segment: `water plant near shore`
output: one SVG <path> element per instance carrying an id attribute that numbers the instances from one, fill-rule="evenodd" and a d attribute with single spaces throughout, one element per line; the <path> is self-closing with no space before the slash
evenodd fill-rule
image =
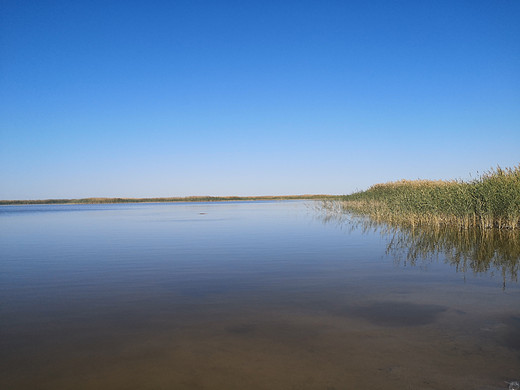
<path id="1" fill-rule="evenodd" d="M 324 208 L 341 212 L 349 212 L 361 215 L 367 215 L 376 220 L 389 223 L 396 223 L 408 225 L 449 225 L 464 228 L 477 227 L 485 229 L 490 228 L 515 229 L 520 228 L 520 164 L 512 168 L 495 168 L 470 181 L 454 180 L 449 181 L 409 180 L 377 184 L 364 191 L 345 196 L 339 201 L 332 200 L 324 201 Z"/>

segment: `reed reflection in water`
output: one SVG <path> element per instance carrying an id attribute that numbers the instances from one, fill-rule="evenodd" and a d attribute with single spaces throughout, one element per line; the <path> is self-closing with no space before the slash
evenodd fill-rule
<path id="1" fill-rule="evenodd" d="M 328 209 L 323 215 L 323 220 L 328 223 L 337 223 L 348 226 L 351 231 L 362 229 L 366 233 L 379 232 L 388 239 L 386 254 L 392 256 L 398 265 L 407 266 L 414 266 L 423 265 L 432 261 L 438 261 L 442 258 L 444 262 L 454 267 L 457 272 L 479 274 L 501 274 L 504 290 L 508 282 L 518 282 L 518 275 L 520 263 L 520 230 L 469 228 L 463 229 L 446 225 L 440 226 L 408 225 L 387 222 L 358 214 L 339 212 Z"/>

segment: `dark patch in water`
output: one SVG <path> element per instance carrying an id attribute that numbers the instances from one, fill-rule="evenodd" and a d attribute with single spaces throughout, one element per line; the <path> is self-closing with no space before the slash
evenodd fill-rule
<path id="1" fill-rule="evenodd" d="M 230 333 L 240 335 L 250 334 L 254 332 L 256 327 L 254 325 L 250 324 L 243 324 L 235 326 L 234 326 L 227 329 Z"/>
<path id="2" fill-rule="evenodd" d="M 405 326 L 417 326 L 429 324 L 435 322 L 439 314 L 447 310 L 447 308 L 443 306 L 427 304 L 424 305 L 404 302 L 379 302 L 368 305 L 348 308 L 346 312 L 350 315 L 361 317 L 376 325 L 400 327 Z"/>
<path id="3" fill-rule="evenodd" d="M 505 345 L 509 348 L 516 350 L 520 350 L 520 317 L 516 316 L 511 316 L 507 322 L 508 328 L 507 332 L 505 336 Z"/>

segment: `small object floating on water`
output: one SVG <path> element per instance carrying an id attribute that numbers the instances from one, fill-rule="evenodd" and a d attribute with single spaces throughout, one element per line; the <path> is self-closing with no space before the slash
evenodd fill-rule
<path id="1" fill-rule="evenodd" d="M 208 213 L 202 212 L 198 213 L 201 215 L 205 215 Z"/>
<path id="2" fill-rule="evenodd" d="M 509 384 L 508 390 L 520 390 L 520 383 L 517 381 L 514 381 L 510 382 L 505 382 Z"/>

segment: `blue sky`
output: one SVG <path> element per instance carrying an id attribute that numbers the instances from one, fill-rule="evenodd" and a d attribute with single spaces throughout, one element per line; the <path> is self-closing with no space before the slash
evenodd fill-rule
<path id="1" fill-rule="evenodd" d="M 520 6 L 519 0 L 461 1 L 50 1 L 0 1 L 0 199 L 76 198 L 93 196 L 128 197 L 208 195 L 345 194 L 378 182 L 402 179 L 463 179 L 497 165 L 512 166 L 520 163 Z"/>

